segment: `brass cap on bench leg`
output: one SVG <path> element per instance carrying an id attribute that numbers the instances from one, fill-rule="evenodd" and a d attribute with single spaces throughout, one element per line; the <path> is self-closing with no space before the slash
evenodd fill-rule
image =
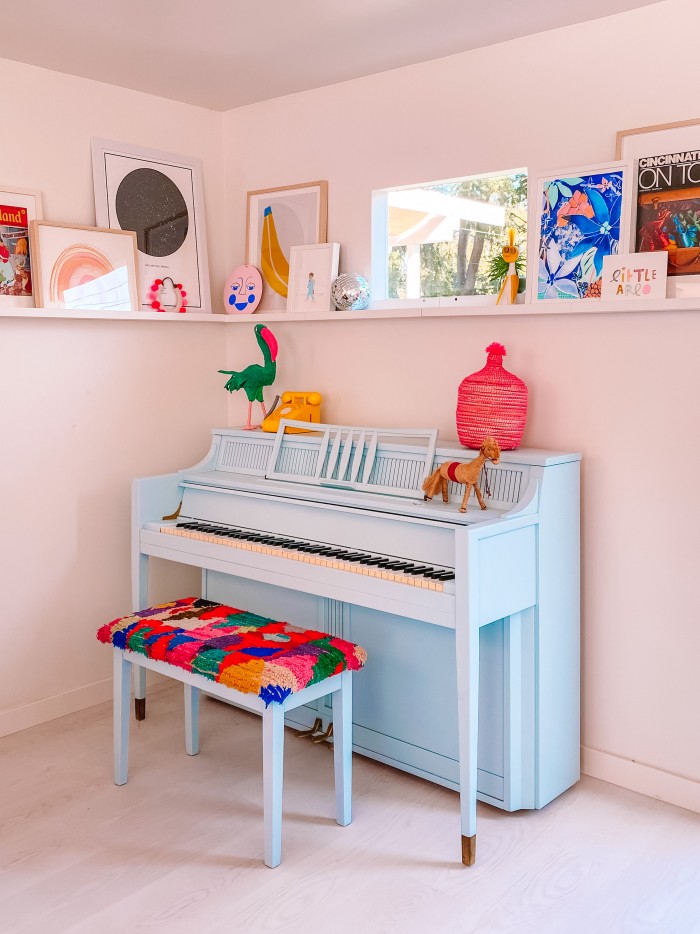
<path id="1" fill-rule="evenodd" d="M 146 712 L 146 698 L 134 698 L 134 706 L 135 720 L 140 721 L 145 720 Z"/>
<path id="2" fill-rule="evenodd" d="M 462 850 L 462 863 L 466 866 L 471 866 L 475 864 L 476 844 L 476 833 L 472 837 L 461 836 Z"/>

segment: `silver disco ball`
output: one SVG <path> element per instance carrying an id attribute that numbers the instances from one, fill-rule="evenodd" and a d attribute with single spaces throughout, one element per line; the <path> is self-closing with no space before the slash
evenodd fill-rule
<path id="1" fill-rule="evenodd" d="M 346 273 L 338 276 L 331 285 L 331 295 L 336 308 L 340 310 L 362 310 L 368 307 L 372 295 L 368 281 L 363 276 L 353 273 Z"/>

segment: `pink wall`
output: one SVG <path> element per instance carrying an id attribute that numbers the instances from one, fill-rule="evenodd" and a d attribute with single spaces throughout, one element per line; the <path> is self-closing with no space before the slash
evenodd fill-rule
<path id="1" fill-rule="evenodd" d="M 497 338 L 508 347 L 507 365 L 529 383 L 531 408 L 524 444 L 578 450 L 583 453 L 583 766 L 593 774 L 700 810 L 700 747 L 697 742 L 699 628 L 695 622 L 695 557 L 700 498 L 695 466 L 700 454 L 694 414 L 700 377 L 691 349 L 700 341 L 700 313 L 668 313 L 499 317 L 275 325 L 281 349 L 278 388 L 317 389 L 327 395 L 326 420 L 350 423 L 439 426 L 442 436 L 454 436 L 455 389 L 463 376 L 482 365 L 486 343 Z M 329 179 L 329 239 L 341 242 L 341 269 L 370 274 L 370 196 L 372 189 L 517 167 L 544 168 L 566 167 L 613 158 L 616 129 L 697 117 L 696 81 L 690 62 L 672 42 L 656 43 L 655 37 L 700 30 L 700 9 L 694 0 L 671 0 L 642 10 L 232 111 L 224 120 L 229 254 L 238 262 L 244 255 L 245 191 L 321 178 Z M 229 365 L 237 366 L 256 354 L 250 333 L 237 327 L 228 329 Z M 500 116 L 496 91 L 510 76 L 517 90 L 517 104 L 507 116 Z M 241 423 L 244 403 L 232 399 L 230 422 Z"/>
<path id="2" fill-rule="evenodd" d="M 0 735 L 108 699 L 112 661 L 93 635 L 99 623 L 131 609 L 129 556 L 130 484 L 133 476 L 169 471 L 195 462 L 208 450 L 209 428 L 225 419 L 226 399 L 215 371 L 225 363 L 222 324 L 134 321 L 64 320 L 0 317 L 0 489 L 2 493 L 2 532 L 0 536 L 3 653 L 0 659 Z M 213 289 L 219 293 L 225 259 L 220 232 L 224 225 L 221 114 L 0 59 L 4 133 L 0 183 L 42 190 L 45 219 L 85 224 L 95 223 L 89 137 L 98 136 L 199 156 L 203 159 Z M 160 574 L 154 591 L 159 597 L 200 586 L 196 575 Z"/>

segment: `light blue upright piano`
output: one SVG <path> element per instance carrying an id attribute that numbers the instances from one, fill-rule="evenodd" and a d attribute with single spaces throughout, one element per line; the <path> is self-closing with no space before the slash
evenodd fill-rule
<path id="1" fill-rule="evenodd" d="M 466 514 L 459 513 L 460 487 L 450 484 L 450 502 L 424 501 L 420 486 L 425 475 L 443 462 L 469 460 L 476 455 L 454 443 L 436 444 L 436 431 L 393 431 L 322 425 L 307 433 L 292 433 L 284 420 L 277 435 L 234 429 L 213 430 L 210 452 L 195 467 L 133 483 L 133 574 L 135 610 L 148 606 L 148 561 L 154 557 L 202 567 L 202 596 L 307 627 L 314 626 L 364 645 L 370 656 L 354 692 L 353 740 L 355 752 L 456 790 L 461 794 L 462 853 L 465 863 L 474 861 L 477 799 L 508 811 L 543 807 L 579 779 L 579 453 L 524 449 L 503 453 L 499 465 L 486 464 L 484 478 L 491 492 L 483 512 L 472 496 Z M 308 729 L 318 716 L 327 724 L 333 714 L 323 699 L 313 708 L 298 708 L 288 718 L 289 725 Z M 181 504 L 177 519 L 163 520 Z M 137 696 L 143 696 L 143 678 L 137 681 Z"/>

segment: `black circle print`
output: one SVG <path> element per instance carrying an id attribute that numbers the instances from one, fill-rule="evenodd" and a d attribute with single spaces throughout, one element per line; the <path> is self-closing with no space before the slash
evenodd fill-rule
<path id="1" fill-rule="evenodd" d="M 136 231 L 139 251 L 154 257 L 163 257 L 173 254 L 185 241 L 189 225 L 189 217 L 186 203 L 180 191 L 173 181 L 159 171 L 149 168 L 138 168 L 124 177 L 117 190 L 115 204 L 118 221 L 122 229 Z"/>

